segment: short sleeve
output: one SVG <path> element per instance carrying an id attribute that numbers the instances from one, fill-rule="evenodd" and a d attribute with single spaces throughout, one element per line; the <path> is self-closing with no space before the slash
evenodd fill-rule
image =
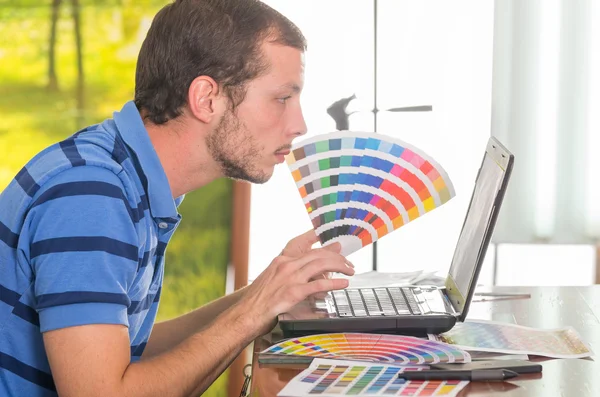
<path id="1" fill-rule="evenodd" d="M 92 166 L 82 166 L 63 171 L 43 186 L 33 199 L 26 223 L 29 253 L 25 253 L 35 274 L 34 285 L 35 300 L 42 332 L 67 327 L 90 324 L 120 324 L 128 326 L 127 310 L 131 303 L 127 293 L 136 275 L 138 267 L 138 242 L 135 214 L 119 177 L 109 170 Z"/>

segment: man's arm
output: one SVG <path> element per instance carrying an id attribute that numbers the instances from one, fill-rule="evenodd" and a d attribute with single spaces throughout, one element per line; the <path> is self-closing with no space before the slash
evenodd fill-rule
<path id="1" fill-rule="evenodd" d="M 187 338 L 176 348 L 158 355 L 150 359 L 130 364 L 128 331 L 126 327 L 118 325 L 101 324 L 67 328 L 44 333 L 44 342 L 59 396 L 186 396 L 202 393 L 223 371 L 256 334 L 256 326 L 245 317 L 241 307 L 237 306 L 228 310 L 216 319 L 213 325 Z"/>
<path id="2" fill-rule="evenodd" d="M 213 321 L 219 314 L 223 312 L 243 298 L 245 287 L 231 294 L 214 301 L 180 317 L 156 324 L 153 328 L 151 336 L 146 346 L 142 357 L 146 359 L 163 352 L 174 347 L 193 334 L 199 331 Z M 310 251 L 312 247 L 319 239 L 313 229 L 289 241 L 282 251 L 281 255 L 294 258 L 298 257 Z M 354 267 L 350 262 L 346 262 L 351 266 Z"/>
<path id="3" fill-rule="evenodd" d="M 204 328 L 217 318 L 216 317 L 225 311 L 238 302 L 243 299 L 244 289 L 243 288 L 214 301 L 186 314 L 176 318 L 158 323 L 154 325 L 150 338 L 144 350 L 143 359 L 147 359 L 156 355 L 164 352 L 173 348 L 187 338 Z"/>
<path id="4" fill-rule="evenodd" d="M 186 396 L 202 393 L 242 350 L 247 345 L 258 336 L 267 332 L 274 326 L 277 315 L 288 310 L 308 296 L 316 293 L 348 287 L 348 280 L 315 278 L 327 272 L 338 272 L 350 275 L 355 273 L 338 252 L 341 247 L 337 246 L 313 250 L 296 258 L 279 256 L 267 268 L 244 292 L 244 298 L 220 315 L 208 326 L 187 338 L 173 348 L 146 360 L 131 364 L 128 332 L 126 327 L 119 325 L 88 325 L 56 329 L 44 333 L 44 342 L 57 390 L 62 397 L 85 395 L 90 396 Z"/>

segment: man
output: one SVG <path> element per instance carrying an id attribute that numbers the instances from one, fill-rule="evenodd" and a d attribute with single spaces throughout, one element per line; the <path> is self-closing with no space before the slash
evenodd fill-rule
<path id="1" fill-rule="evenodd" d="M 250 286 L 177 319 L 154 325 L 163 277 L 163 258 L 166 246 L 181 219 L 176 208 L 184 194 L 223 176 L 259 183 L 269 180 L 275 164 L 283 162 L 293 139 L 306 133 L 299 98 L 303 83 L 304 38 L 295 26 L 276 11 L 255 0 L 179 0 L 158 12 L 139 53 L 134 102 L 127 103 L 113 118 L 87 128 L 38 154 L 21 170 L 0 197 L 0 395 L 47 396 L 187 396 L 201 394 L 248 343 L 274 326 L 277 316 L 310 295 L 347 287 L 347 281 L 322 276 L 335 271 L 350 275 L 354 272 L 337 247 L 310 249 L 317 240 L 313 232 L 295 238 Z"/>

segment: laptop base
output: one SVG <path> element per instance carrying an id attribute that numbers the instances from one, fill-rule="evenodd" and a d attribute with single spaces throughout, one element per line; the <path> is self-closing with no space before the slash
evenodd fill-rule
<path id="1" fill-rule="evenodd" d="M 431 315 L 427 316 L 409 316 L 403 317 L 369 318 L 367 322 L 364 318 L 343 318 L 310 320 L 280 321 L 279 324 L 285 338 L 317 334 L 339 332 L 373 333 L 384 334 L 394 334 L 421 337 L 425 337 L 429 334 L 438 334 L 449 331 L 456 323 L 456 317 L 451 315 Z"/>

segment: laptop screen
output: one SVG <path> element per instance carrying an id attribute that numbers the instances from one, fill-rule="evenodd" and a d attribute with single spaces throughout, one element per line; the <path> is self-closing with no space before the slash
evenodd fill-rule
<path id="1" fill-rule="evenodd" d="M 494 138 L 490 138 L 475 184 L 471 200 L 455 250 L 446 284 L 447 291 L 455 308 L 465 316 L 477 279 L 493 230 L 504 192 L 512 166 L 513 156 Z"/>

